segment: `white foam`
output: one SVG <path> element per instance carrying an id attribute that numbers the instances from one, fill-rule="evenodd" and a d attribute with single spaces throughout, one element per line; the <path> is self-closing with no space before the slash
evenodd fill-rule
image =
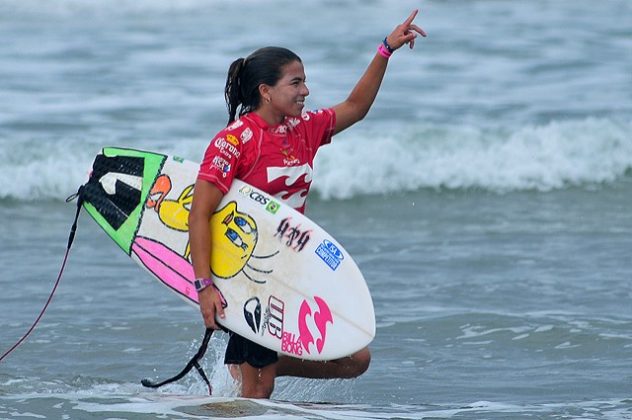
<path id="1" fill-rule="evenodd" d="M 336 141 L 336 146 L 322 149 L 315 165 L 314 188 L 325 198 L 348 198 L 363 194 L 378 194 L 427 188 L 442 189 L 479 189 L 503 192 L 522 190 L 547 191 L 581 185 L 607 183 L 622 177 L 632 166 L 632 124 L 590 118 L 578 121 L 554 122 L 540 126 L 529 125 L 515 129 L 500 128 L 492 129 L 481 129 L 473 127 L 453 127 L 419 126 L 397 132 L 381 133 L 355 131 L 346 138 Z"/>
<path id="2" fill-rule="evenodd" d="M 322 199 L 345 199 L 363 195 L 384 194 L 422 189 L 478 189 L 504 193 L 524 190 L 547 191 L 577 186 L 597 186 L 621 179 L 632 166 L 632 122 L 618 122 L 607 119 L 590 118 L 583 120 L 555 122 L 544 125 L 528 125 L 516 128 L 499 127 L 486 129 L 463 126 L 411 125 L 399 131 L 391 127 L 372 127 L 370 132 L 359 127 L 337 137 L 332 145 L 323 148 L 316 157 L 313 189 Z M 42 140 L 37 144 L 27 141 L 5 142 L 0 149 L 0 199 L 34 200 L 63 199 L 77 190 L 78 186 L 85 181 L 94 156 L 102 146 L 112 145 L 112 139 L 91 138 L 90 140 Z M 173 143 L 148 141 L 126 146 L 178 155 L 188 159 L 199 160 L 206 146 L 206 139 L 176 139 Z"/>

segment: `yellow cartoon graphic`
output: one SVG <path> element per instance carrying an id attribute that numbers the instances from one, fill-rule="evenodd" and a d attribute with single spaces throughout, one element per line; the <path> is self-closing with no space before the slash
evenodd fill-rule
<path id="1" fill-rule="evenodd" d="M 276 255 L 279 251 L 267 256 L 260 256 L 252 255 L 257 243 L 258 235 L 256 222 L 250 215 L 238 211 L 236 201 L 231 201 L 213 214 L 210 221 L 212 250 L 211 259 L 211 267 L 213 274 L 217 277 L 226 279 L 231 278 L 241 272 L 250 280 L 256 283 L 265 283 L 265 280 L 256 279 L 252 272 L 268 274 L 273 270 L 263 270 L 252 267 L 248 263 L 251 258 L 268 258 Z M 172 183 L 168 175 L 162 174 L 157 179 L 151 190 L 146 206 L 155 210 L 158 214 L 160 221 L 169 228 L 183 232 L 189 232 L 188 219 L 193 196 L 194 185 L 187 186 L 175 200 L 166 198 L 172 188 Z M 183 257 L 188 260 L 190 256 L 190 245 L 188 240 Z M 251 274 L 245 271 L 247 267 Z"/>
<path id="2" fill-rule="evenodd" d="M 211 219 L 211 240 L 213 251 L 211 258 L 212 273 L 221 278 L 231 278 L 244 269 L 252 255 L 258 239 L 257 223 L 247 214 L 238 211 L 236 202 L 231 201 L 222 208 L 215 212 Z M 244 272 L 249 279 L 258 282 L 250 277 Z"/>
<path id="3" fill-rule="evenodd" d="M 170 178 L 166 175 L 161 175 L 156 181 L 151 191 L 147 203 L 147 207 L 152 208 L 157 212 L 161 221 L 168 227 L 172 229 L 184 232 L 188 232 L 188 219 L 193 196 L 193 185 L 187 186 L 176 200 L 165 199 L 172 187 Z"/>

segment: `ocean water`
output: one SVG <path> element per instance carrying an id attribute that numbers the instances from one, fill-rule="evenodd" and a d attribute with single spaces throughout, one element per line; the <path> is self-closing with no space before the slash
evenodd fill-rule
<path id="1" fill-rule="evenodd" d="M 271 401 L 241 400 L 221 361 L 226 337 L 214 336 L 204 363 L 215 389 L 210 398 L 202 381 L 194 375 L 158 391 L 142 388 L 140 378 L 163 378 L 178 371 L 195 352 L 204 332 L 200 315 L 137 268 L 84 213 L 61 284 L 45 316 L 30 339 L 0 364 L 0 418 L 120 419 L 277 418 L 632 419 L 632 3 L 626 0 L 513 2 L 498 0 L 399 1 L 155 0 L 94 2 L 86 0 L 0 0 L 0 331 L 0 353 L 14 343 L 31 324 L 49 294 L 61 264 L 75 208 L 63 201 L 84 181 L 95 154 L 105 145 L 157 150 L 199 161 L 209 139 L 227 122 L 222 90 L 229 62 L 263 45 L 287 45 L 303 58 L 310 89 L 309 108 L 331 106 L 343 100 L 365 68 L 380 40 L 415 7 L 422 9 L 417 21 L 429 34 L 412 50 L 395 53 L 376 103 L 365 120 L 340 135 L 317 155 L 314 182 L 307 212 L 344 245 L 361 267 L 374 299 L 378 327 L 370 370 L 359 379 L 326 381 L 280 378 Z"/>

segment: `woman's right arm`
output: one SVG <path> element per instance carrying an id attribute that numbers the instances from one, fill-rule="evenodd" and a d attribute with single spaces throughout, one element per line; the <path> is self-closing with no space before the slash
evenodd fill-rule
<path id="1" fill-rule="evenodd" d="M 224 195 L 215 185 L 199 178 L 195 183 L 192 205 L 189 216 L 189 236 L 192 262 L 196 279 L 211 277 L 210 260 L 211 248 L 210 220 Z M 214 286 L 209 286 L 198 293 L 200 308 L 206 327 L 215 329 L 219 328 L 215 320 L 216 315 L 224 319 L 224 313 L 219 292 Z"/>

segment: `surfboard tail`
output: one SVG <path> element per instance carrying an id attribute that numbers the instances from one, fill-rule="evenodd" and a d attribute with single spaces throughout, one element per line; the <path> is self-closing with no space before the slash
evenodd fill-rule
<path id="1" fill-rule="evenodd" d="M 142 217 L 143 208 L 153 184 L 158 176 L 167 156 L 160 154 L 129 149 L 108 147 L 103 149 L 101 153 L 95 158 L 90 176 L 84 187 L 83 196 L 85 209 L 116 243 L 130 256 L 131 248 Z"/>

